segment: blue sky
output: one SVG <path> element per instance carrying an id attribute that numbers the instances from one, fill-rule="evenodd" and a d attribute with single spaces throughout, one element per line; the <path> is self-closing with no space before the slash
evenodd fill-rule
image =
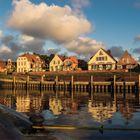
<path id="1" fill-rule="evenodd" d="M 120 57 L 123 52 L 127 49 L 135 58 L 139 58 L 140 48 L 140 27 L 139 29 L 140 23 L 140 0 L 87 0 L 87 3 L 84 3 L 84 0 L 31 0 L 29 4 L 33 4 L 37 6 L 41 3 L 46 3 L 48 7 L 55 5 L 62 8 L 66 5 L 70 7 L 72 11 L 75 11 L 75 14 L 71 13 L 72 17 L 73 15 L 78 18 L 82 17 L 87 20 L 88 24 L 89 22 L 91 26 L 90 28 L 86 23 L 87 30 L 79 32 L 78 30 L 78 35 L 73 37 L 76 37 L 68 40 L 70 41 L 60 40 L 54 36 L 49 36 L 47 33 L 47 37 L 40 38 L 39 36 L 34 36 L 33 34 L 26 32 L 23 28 L 19 27 L 15 27 L 17 22 L 12 23 L 12 25 L 7 25 L 7 21 L 12 18 L 11 16 L 14 11 L 14 9 L 18 4 L 16 6 L 12 4 L 12 0 L 1 0 L 0 17 L 0 29 L 3 33 L 3 37 L 1 40 L 8 36 L 13 36 L 12 41 L 17 44 L 17 46 L 23 45 L 22 48 L 17 51 L 17 55 L 23 51 L 24 53 L 24 48 L 26 48 L 25 51 L 28 51 L 28 46 L 30 47 L 29 51 L 32 51 L 32 47 L 33 41 L 29 43 L 25 42 L 22 44 L 20 43 L 21 41 L 18 36 L 26 35 L 33 36 L 42 46 L 41 50 L 37 45 L 33 50 L 34 51 L 39 49 L 38 53 L 43 53 L 42 49 L 46 50 L 52 48 L 54 49 L 54 52 L 59 50 L 59 53 L 77 54 L 85 57 L 89 57 L 88 54 L 92 55 L 92 49 L 94 53 L 99 47 L 99 45 L 101 42 L 106 49 L 111 49 L 116 57 Z M 0 51 L 0 55 L 3 57 L 2 53 L 6 55 L 6 47 L 12 48 L 12 46 L 8 46 L 5 42 L 1 41 Z M 92 40 L 96 41 L 95 45 L 90 46 Z M 14 54 L 9 49 L 10 57 Z M 87 39 L 88 37 L 88 42 L 87 46 L 83 46 L 87 44 Z M 75 29 L 76 31 L 78 27 L 76 25 Z M 76 45 L 74 50 L 74 44 L 79 44 Z M 26 17 L 23 17 L 24 19 L 26 21 Z M 83 52 L 79 51 L 83 49 Z M 83 29 L 85 26 L 83 24 Z M 18 38 L 18 41 L 15 39 Z M 78 10 L 78 14 L 76 13 Z M 78 37 L 82 37 L 82 39 Z M 71 49 L 71 45 L 73 45 L 72 47 Z M 86 48 L 84 51 L 84 47 Z M 23 1 L 25 0 L 20 0 Z M 82 29 L 82 24 L 81 27 Z M 61 32 L 60 35 L 61 37 Z M 85 55 L 84 53 L 85 50 Z"/>

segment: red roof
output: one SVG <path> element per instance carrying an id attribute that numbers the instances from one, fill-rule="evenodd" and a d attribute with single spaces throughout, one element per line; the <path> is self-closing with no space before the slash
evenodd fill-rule
<path id="1" fill-rule="evenodd" d="M 118 62 L 117 65 L 125 65 L 130 64 L 128 65 L 132 64 L 130 65 L 136 65 L 137 63 L 137 61 L 130 55 L 132 54 L 129 54 L 126 50 Z"/>
<path id="2" fill-rule="evenodd" d="M 27 61 L 34 62 L 38 60 L 38 56 L 41 62 L 42 60 L 38 55 L 26 53 L 27 54 L 24 54 L 18 57 L 25 57 L 29 60 Z"/>
<path id="3" fill-rule="evenodd" d="M 58 55 L 59 58 L 63 61 L 68 57 L 64 56 Z"/>
<path id="4" fill-rule="evenodd" d="M 0 61 L 0 66 L 2 69 L 6 68 L 6 62 L 1 60 Z"/>

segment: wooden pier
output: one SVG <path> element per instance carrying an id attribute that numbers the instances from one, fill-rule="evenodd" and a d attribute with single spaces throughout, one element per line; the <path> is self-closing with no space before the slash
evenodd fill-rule
<path id="1" fill-rule="evenodd" d="M 90 80 L 88 81 L 76 81 L 75 82 L 74 77 L 72 74 L 71 79 L 72 80 L 66 81 L 59 80 L 59 78 L 57 75 L 53 81 L 46 81 L 43 76 L 38 80 L 34 81 L 32 79 L 31 81 L 29 76 L 26 77 L 26 80 L 21 80 L 17 79 L 14 75 L 13 79 L 0 79 L 0 87 L 4 89 L 20 89 L 33 90 L 31 89 L 41 90 L 54 91 L 52 90 L 63 91 L 73 91 L 82 92 L 107 93 L 109 92 L 114 93 L 139 93 L 140 87 L 140 76 L 139 74 L 138 81 L 117 81 L 116 75 L 115 74 L 112 81 L 94 81 L 94 75 L 90 76 Z"/>

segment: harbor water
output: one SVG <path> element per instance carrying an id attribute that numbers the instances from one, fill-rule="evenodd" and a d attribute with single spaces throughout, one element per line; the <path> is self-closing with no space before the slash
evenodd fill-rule
<path id="1" fill-rule="evenodd" d="M 74 93 L 66 92 L 43 91 L 35 90 L 0 90 L 0 103 L 6 106 L 29 116 L 34 113 L 40 113 L 44 116 L 46 125 L 66 125 L 71 126 L 93 128 L 91 127 L 99 128 L 99 131 L 91 130 L 76 130 L 72 131 L 72 130 L 55 131 L 52 135 L 55 135 L 57 139 L 72 139 L 76 140 L 83 139 L 99 139 L 106 138 L 110 139 L 115 138 L 119 138 L 123 139 L 126 138 L 130 139 L 132 138 L 136 139 L 140 139 L 140 135 L 138 130 L 140 129 L 140 98 L 139 93 L 124 93 L 126 94 L 120 93 L 115 94 L 109 93 L 103 93 L 73 92 Z M 111 130 L 106 130 L 109 128 Z M 131 131 L 128 130 L 131 129 Z"/>

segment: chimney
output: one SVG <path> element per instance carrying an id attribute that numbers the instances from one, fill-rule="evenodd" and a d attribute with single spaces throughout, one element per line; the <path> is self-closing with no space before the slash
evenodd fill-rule
<path id="1" fill-rule="evenodd" d="M 107 53 L 111 55 L 111 50 L 110 49 L 106 51 L 108 52 Z"/>

